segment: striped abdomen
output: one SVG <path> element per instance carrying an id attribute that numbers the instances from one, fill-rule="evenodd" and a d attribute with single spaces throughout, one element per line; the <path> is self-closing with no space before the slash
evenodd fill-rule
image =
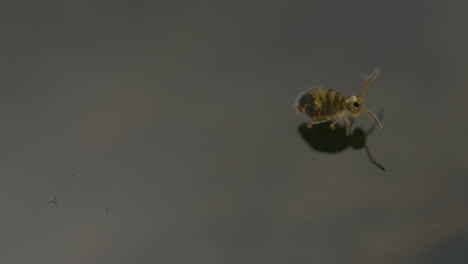
<path id="1" fill-rule="evenodd" d="M 321 88 L 315 88 L 307 91 L 300 95 L 297 100 L 295 105 L 296 109 L 299 113 L 305 113 L 309 118 L 314 119 L 318 119 L 331 118 L 335 116 L 345 110 L 346 102 L 346 98 L 342 95 L 334 90 Z"/>

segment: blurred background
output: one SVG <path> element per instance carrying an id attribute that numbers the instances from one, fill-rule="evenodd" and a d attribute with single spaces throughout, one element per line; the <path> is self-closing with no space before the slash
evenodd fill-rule
<path id="1" fill-rule="evenodd" d="M 406 263 L 468 263 L 468 177 L 467 71 L 468 21 L 466 1 L 279 1 L 267 0 L 231 1 L 3 1 L 0 5 L 1 37 L 0 128 L 0 263 Z M 369 160 L 365 149 L 344 144 L 333 152 L 314 147 L 300 128 L 308 119 L 295 113 L 292 102 L 302 91 L 314 87 L 332 88 L 346 95 L 360 94 L 365 78 L 377 67 L 382 71 L 368 90 L 364 103 L 369 110 L 382 116 L 383 128 L 364 136 L 366 147 L 385 172 Z M 373 121 L 364 115 L 355 120 L 353 129 L 370 130 Z"/>

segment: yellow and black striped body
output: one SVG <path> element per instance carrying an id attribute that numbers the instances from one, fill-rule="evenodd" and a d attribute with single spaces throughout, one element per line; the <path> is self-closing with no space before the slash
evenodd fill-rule
<path id="1" fill-rule="evenodd" d="M 346 105 L 346 98 L 341 94 L 331 89 L 319 88 L 315 88 L 317 89 L 312 89 L 305 92 L 298 97 L 296 102 L 295 107 L 298 113 L 305 113 L 305 115 L 311 119 L 330 119 L 339 115 L 345 111 Z"/>

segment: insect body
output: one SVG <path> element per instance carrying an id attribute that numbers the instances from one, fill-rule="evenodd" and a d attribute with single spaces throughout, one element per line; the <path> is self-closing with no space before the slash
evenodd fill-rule
<path id="1" fill-rule="evenodd" d="M 319 88 L 309 90 L 304 92 L 297 98 L 294 106 L 297 112 L 302 114 L 303 113 L 309 118 L 313 120 L 309 122 L 309 128 L 316 124 L 331 121 L 330 128 L 335 130 L 335 124 L 343 118 L 346 123 L 347 135 L 349 135 L 351 123 L 347 116 L 350 114 L 355 117 L 357 117 L 364 111 L 371 117 L 379 128 L 383 128 L 377 117 L 370 112 L 370 111 L 363 107 L 363 99 L 370 83 L 378 75 L 379 71 L 376 69 L 369 77 L 366 82 L 360 97 L 353 95 L 348 98 L 337 92 L 331 89 Z"/>

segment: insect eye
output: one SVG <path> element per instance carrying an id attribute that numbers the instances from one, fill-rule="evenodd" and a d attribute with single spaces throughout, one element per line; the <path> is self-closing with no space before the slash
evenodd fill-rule
<path id="1" fill-rule="evenodd" d="M 354 107 L 359 107 L 359 103 L 357 102 L 355 102 L 353 103 Z"/>

